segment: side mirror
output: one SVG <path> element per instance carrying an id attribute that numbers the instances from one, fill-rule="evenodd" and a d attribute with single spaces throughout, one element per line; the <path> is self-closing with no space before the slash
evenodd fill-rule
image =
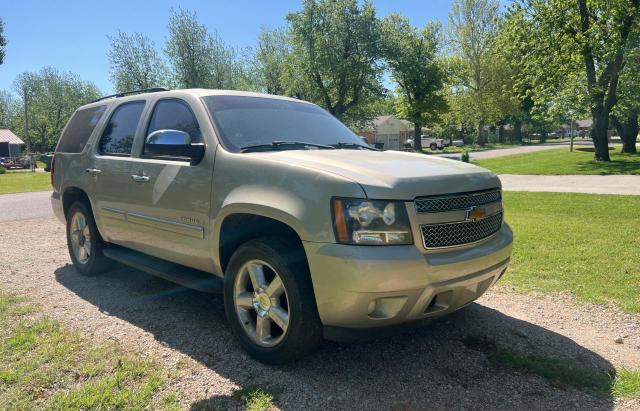
<path id="1" fill-rule="evenodd" d="M 145 142 L 144 155 L 151 157 L 165 157 L 169 159 L 173 159 L 187 161 L 194 165 L 200 162 L 204 156 L 205 152 L 205 147 L 204 143 L 193 143 L 189 134 L 179 130 L 166 129 L 155 131 L 148 135 Z"/>

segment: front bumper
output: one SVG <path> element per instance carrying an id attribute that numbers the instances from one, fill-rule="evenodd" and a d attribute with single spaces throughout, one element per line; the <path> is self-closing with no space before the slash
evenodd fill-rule
<path id="1" fill-rule="evenodd" d="M 513 236 L 509 226 L 505 223 L 497 234 L 484 241 L 472 246 L 424 254 L 415 246 L 360 246 L 304 242 L 320 317 L 324 326 L 357 329 L 392 326 L 411 321 L 437 317 L 453 312 L 478 298 L 502 276 L 508 265 L 511 253 Z"/>

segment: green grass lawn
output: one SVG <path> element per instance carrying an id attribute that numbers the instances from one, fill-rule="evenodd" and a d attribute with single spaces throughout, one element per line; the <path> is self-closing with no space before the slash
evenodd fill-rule
<path id="1" fill-rule="evenodd" d="M 574 152 L 570 152 L 568 147 L 523 154 L 517 154 L 489 159 L 473 161 L 473 163 L 499 174 L 553 175 L 587 174 L 592 175 L 621 174 L 640 174 L 640 154 L 633 155 L 620 153 L 618 147 L 611 151 L 611 162 L 597 162 L 593 160 L 594 155 L 592 147 L 584 147 L 580 146 L 574 148 Z"/>
<path id="2" fill-rule="evenodd" d="M 23 298 L 0 292 L 0 409 L 121 409 L 178 409 L 176 393 L 165 389 L 167 373 L 153 361 L 136 354 L 126 352 L 116 344 L 96 344 L 83 338 L 79 333 L 67 329 L 51 319 L 44 316 L 39 308 L 29 303 Z"/>
<path id="3" fill-rule="evenodd" d="M 596 303 L 614 303 L 626 312 L 640 313 L 640 225 L 637 220 L 640 207 L 640 196 L 624 196 L 563 193 L 524 193 L 508 192 L 504 194 L 507 221 L 515 233 L 515 243 L 511 266 L 503 281 L 525 292 L 531 291 L 555 293 L 560 292 L 570 292 L 582 301 Z"/>
<path id="4" fill-rule="evenodd" d="M 51 189 L 50 180 L 50 174 L 45 172 L 23 172 L 9 171 L 4 174 L 0 174 L 0 194 L 27 192 L 50 190 Z"/>

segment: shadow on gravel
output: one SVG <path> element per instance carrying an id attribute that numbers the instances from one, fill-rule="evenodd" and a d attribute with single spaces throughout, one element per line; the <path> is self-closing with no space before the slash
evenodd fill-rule
<path id="1" fill-rule="evenodd" d="M 609 394 L 578 388 L 537 371 L 537 358 L 573 364 L 600 377 L 614 372 L 614 367 L 603 358 L 563 336 L 530 323 L 518 320 L 478 304 L 474 304 L 442 320 L 409 329 L 400 335 L 364 343 L 352 344 L 325 343 L 316 354 L 294 364 L 281 367 L 266 366 L 255 361 L 243 352 L 233 338 L 226 324 L 221 296 L 214 296 L 191 291 L 131 269 L 125 268 L 97 277 L 81 277 L 70 264 L 55 271 L 57 281 L 101 310 L 152 333 L 157 341 L 192 358 L 241 387 L 260 387 L 275 394 L 277 405 L 284 409 L 384 409 L 407 410 L 474 409 L 613 409 L 613 401 Z M 238 399 L 232 396 L 215 396 L 192 405 L 193 409 L 228 409 L 239 405 Z M 497 347 L 503 347 L 510 353 L 528 358 L 533 367 L 523 369 L 508 362 L 493 361 Z"/>

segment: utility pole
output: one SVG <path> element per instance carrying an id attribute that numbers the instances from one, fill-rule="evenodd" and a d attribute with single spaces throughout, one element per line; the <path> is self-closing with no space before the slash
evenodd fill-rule
<path id="1" fill-rule="evenodd" d="M 22 90 L 23 94 L 24 110 L 24 128 L 25 136 L 24 136 L 27 142 L 27 152 L 31 152 L 31 141 L 29 135 L 29 130 L 28 107 L 28 94 L 27 85 L 23 85 L 23 89 Z"/>

